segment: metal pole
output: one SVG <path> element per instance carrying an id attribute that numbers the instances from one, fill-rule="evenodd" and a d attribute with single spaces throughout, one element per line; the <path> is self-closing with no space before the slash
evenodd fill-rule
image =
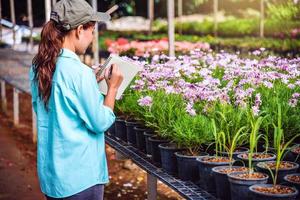
<path id="1" fill-rule="evenodd" d="M 218 28 L 218 22 L 217 18 L 218 8 L 218 0 L 214 0 L 213 4 L 214 3 L 213 7 L 214 13 L 214 36 L 217 37 L 218 31 L 217 32 Z"/>
<path id="2" fill-rule="evenodd" d="M 264 0 L 261 0 L 260 3 L 260 37 L 264 37 Z"/>
<path id="3" fill-rule="evenodd" d="M 46 24 L 50 19 L 51 7 L 51 1 L 49 0 L 45 0 L 45 20 Z"/>
<path id="4" fill-rule="evenodd" d="M 169 50 L 169 56 L 175 56 L 175 37 L 174 16 L 174 0 L 167 0 L 168 20 L 168 32 Z"/>
<path id="5" fill-rule="evenodd" d="M 15 126 L 18 126 L 19 124 L 19 93 L 18 89 L 14 88 L 13 89 L 13 121 Z"/>
<path id="6" fill-rule="evenodd" d="M 32 137 L 33 143 L 36 143 L 37 141 L 37 126 L 36 119 L 36 115 L 33 109 L 32 110 L 32 126 L 33 136 Z"/>
<path id="7" fill-rule="evenodd" d="M 11 20 L 13 25 L 12 29 L 13 33 L 13 43 L 12 48 L 16 47 L 15 46 L 16 40 L 15 25 L 16 27 L 15 12 L 14 0 L 10 0 L 10 8 Z"/>
<path id="8" fill-rule="evenodd" d="M 181 4 L 183 4 L 182 0 L 178 0 L 178 17 L 180 26 L 179 27 L 179 34 L 182 34 L 182 25 L 181 18 L 183 14 L 183 5 Z"/>
<path id="9" fill-rule="evenodd" d="M 148 173 L 147 174 L 147 192 L 148 190 L 147 200 L 156 200 L 157 198 L 157 178 L 154 176 Z"/>
<path id="10" fill-rule="evenodd" d="M 55 5 L 57 1 L 56 0 L 52 0 L 52 7 Z"/>
<path id="11" fill-rule="evenodd" d="M 94 60 L 93 64 L 98 64 L 99 62 L 99 51 L 98 36 L 98 23 L 96 23 L 95 26 L 94 37 L 93 52 Z M 97 0 L 92 0 L 92 6 L 95 12 L 96 10 L 97 12 Z"/>
<path id="12" fill-rule="evenodd" d="M 2 21 L 2 0 L 0 0 L 0 22 Z M 2 41 L 2 23 L 0 23 L 0 36 L 0 41 Z"/>
<path id="13" fill-rule="evenodd" d="M 180 18 L 183 14 L 183 5 L 182 2 L 183 4 L 182 0 L 178 0 L 178 17 Z"/>
<path id="14" fill-rule="evenodd" d="M 148 0 L 148 17 L 150 22 L 149 25 L 149 34 L 152 34 L 152 29 L 154 17 L 154 0 Z"/>
<path id="15" fill-rule="evenodd" d="M 32 0 L 27 0 L 27 7 L 28 17 L 29 23 L 30 33 L 29 42 L 29 46 L 28 50 L 29 52 L 32 51 L 33 45 L 33 40 L 32 36 L 33 30 L 33 22 L 32 7 Z"/>
<path id="16" fill-rule="evenodd" d="M 2 111 L 5 113 L 7 113 L 7 105 L 6 92 L 5 81 L 3 80 L 1 80 L 1 103 Z"/>

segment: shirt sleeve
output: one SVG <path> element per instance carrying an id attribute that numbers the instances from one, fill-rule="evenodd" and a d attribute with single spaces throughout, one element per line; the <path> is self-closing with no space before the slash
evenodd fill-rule
<path id="1" fill-rule="evenodd" d="M 103 105 L 104 97 L 99 91 L 98 85 L 95 77 L 93 73 L 90 72 L 82 74 L 76 84 L 74 93 L 75 97 L 73 105 L 79 116 L 85 123 L 86 127 L 93 132 L 98 133 L 102 133 L 108 129 L 115 121 L 115 116 L 111 108 L 107 107 L 108 106 Z"/>

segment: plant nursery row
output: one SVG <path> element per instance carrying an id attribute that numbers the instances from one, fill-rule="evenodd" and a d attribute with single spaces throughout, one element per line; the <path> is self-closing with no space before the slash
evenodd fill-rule
<path id="1" fill-rule="evenodd" d="M 148 155 L 157 166 L 161 166 L 163 170 L 185 181 L 192 181 L 220 199 L 244 200 L 253 199 L 299 199 L 300 175 L 299 171 L 300 157 L 300 106 L 299 102 L 300 94 L 300 58 L 289 59 L 267 55 L 264 49 L 255 50 L 249 58 L 242 58 L 237 54 L 231 54 L 224 52 L 216 53 L 209 50 L 194 49 L 188 54 L 175 57 L 169 57 L 163 54 L 158 55 L 146 54 L 142 57 L 123 58 L 129 59 L 144 67 L 116 106 L 118 119 L 108 132 L 117 139 L 133 146 Z"/>

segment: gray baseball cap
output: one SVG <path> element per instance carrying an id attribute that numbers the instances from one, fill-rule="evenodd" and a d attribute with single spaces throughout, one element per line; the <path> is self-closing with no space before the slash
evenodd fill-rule
<path id="1" fill-rule="evenodd" d="M 55 4 L 51 12 L 51 14 L 50 19 L 53 20 L 59 24 L 66 30 L 70 30 L 80 25 L 87 23 L 91 21 L 98 22 L 105 22 L 110 20 L 111 18 L 109 14 L 102 12 L 95 12 L 91 6 L 90 7 L 89 3 L 84 0 L 61 0 Z"/>

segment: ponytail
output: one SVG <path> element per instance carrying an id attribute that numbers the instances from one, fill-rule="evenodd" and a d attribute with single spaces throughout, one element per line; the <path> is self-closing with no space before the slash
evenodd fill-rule
<path id="1" fill-rule="evenodd" d="M 52 78 L 55 71 L 56 60 L 61 50 L 64 38 L 68 33 L 68 31 L 65 31 L 57 26 L 56 22 L 49 20 L 44 26 L 41 33 L 41 41 L 39 45 L 38 53 L 33 60 L 33 68 L 35 80 L 38 86 L 39 96 L 44 102 L 46 109 L 48 104 L 51 93 L 52 83 Z"/>
<path id="2" fill-rule="evenodd" d="M 38 85 L 39 96 L 43 101 L 47 110 L 47 108 L 51 93 L 52 83 L 52 78 L 55 71 L 56 64 L 56 60 L 59 55 L 60 51 L 62 47 L 65 36 L 71 31 L 64 30 L 62 26 L 51 20 L 44 25 L 41 34 L 41 41 L 39 45 L 38 54 L 34 57 L 33 62 L 34 79 Z M 83 29 L 87 29 L 95 25 L 95 22 L 89 22 L 83 25 Z"/>

